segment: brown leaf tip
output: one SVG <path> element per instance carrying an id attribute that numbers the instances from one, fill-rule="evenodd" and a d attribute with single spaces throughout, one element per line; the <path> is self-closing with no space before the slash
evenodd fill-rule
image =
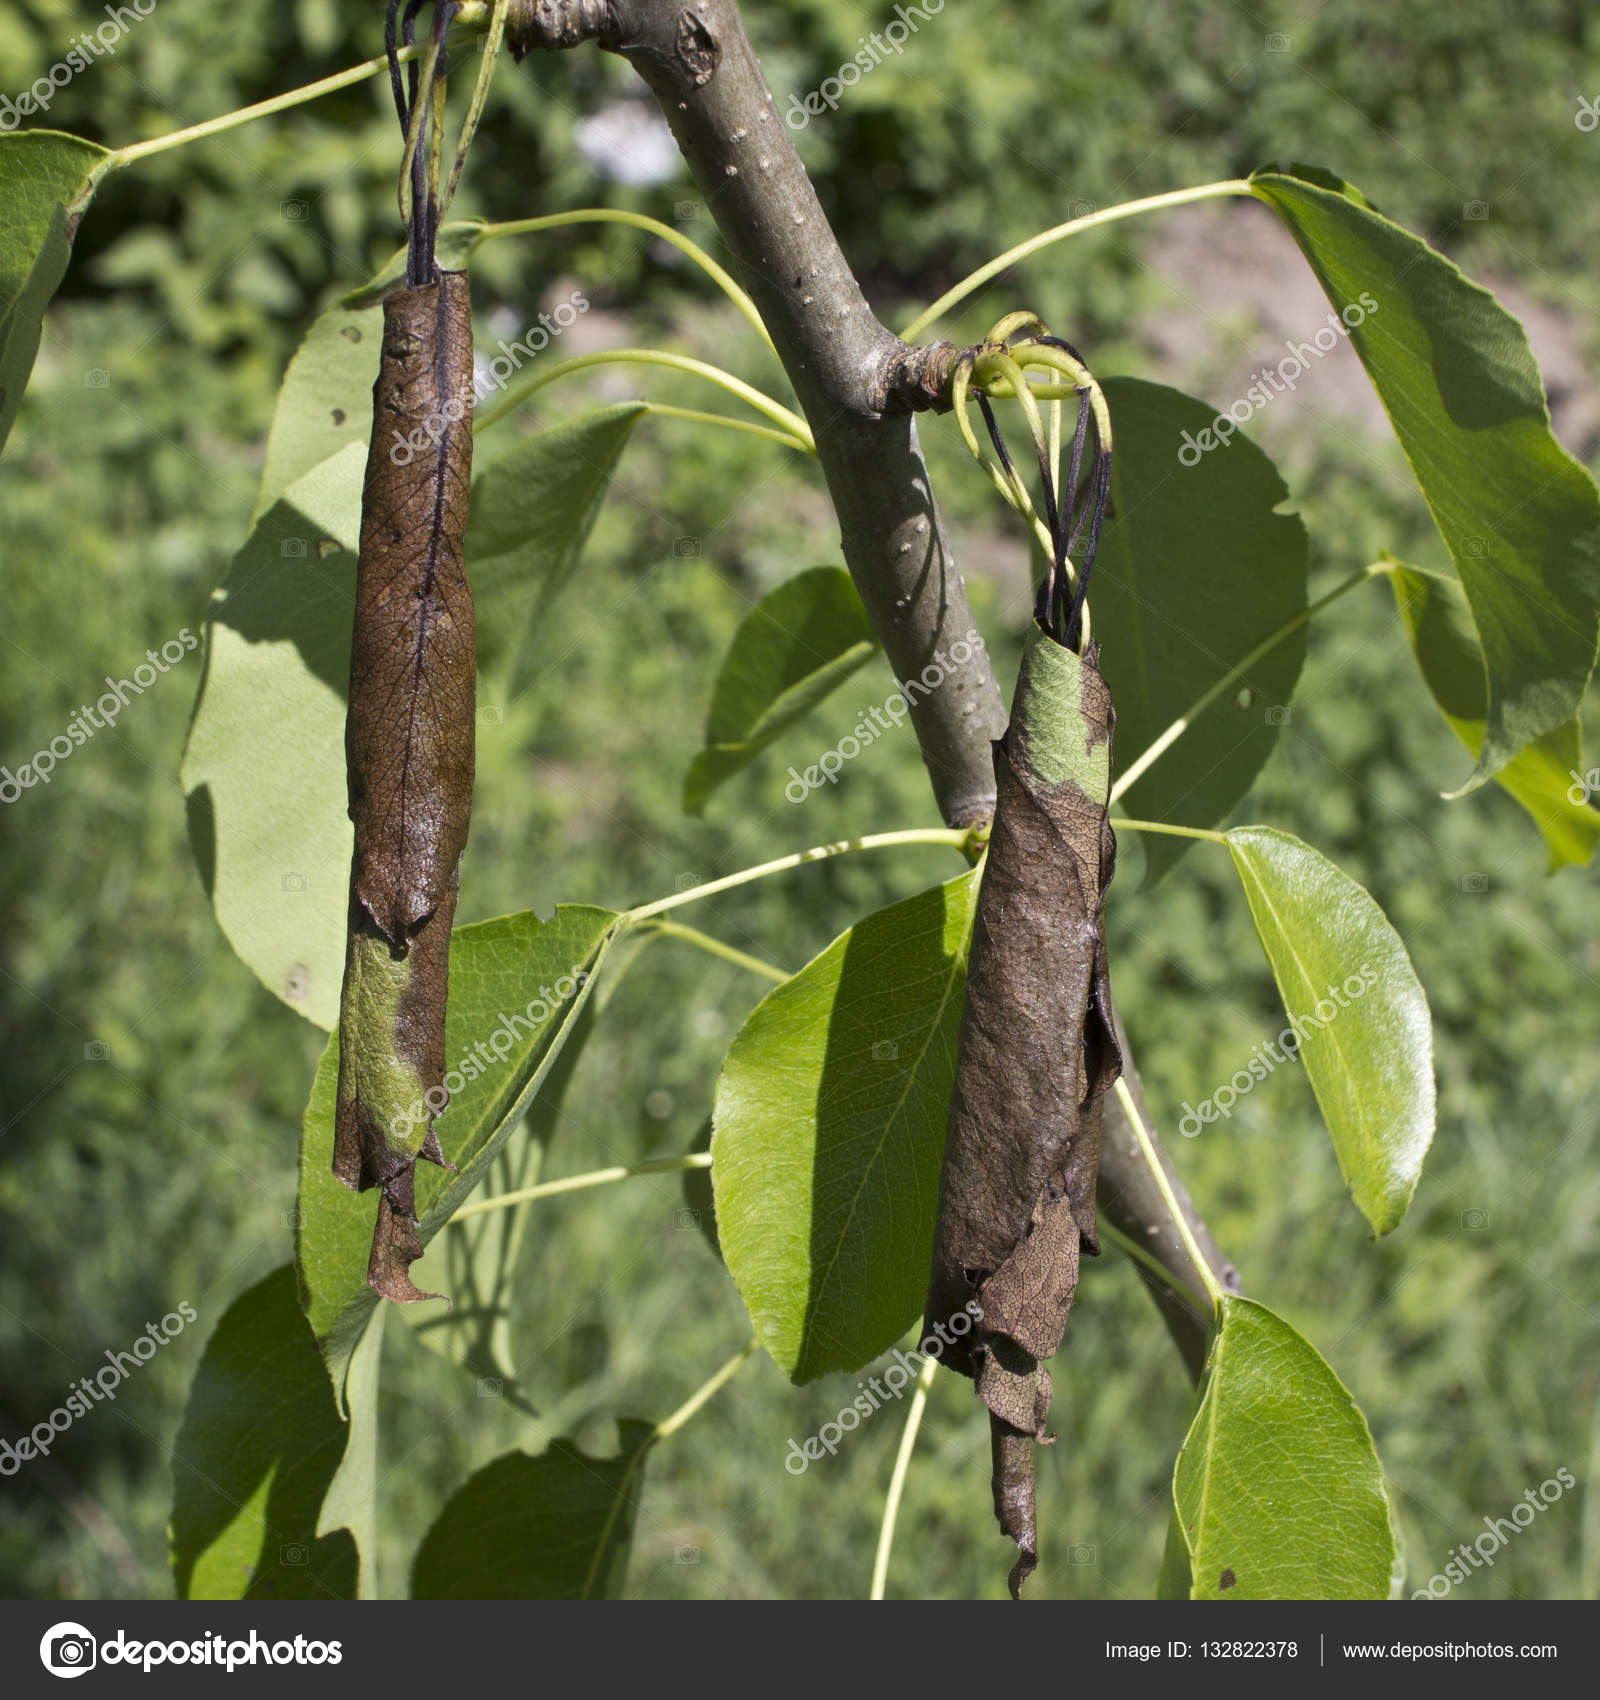
<path id="1" fill-rule="evenodd" d="M 382 1297 L 397 1303 L 413 1303 L 440 1298 L 451 1304 L 445 1295 L 425 1291 L 414 1284 L 409 1275 L 410 1265 L 422 1257 L 423 1248 L 414 1218 L 391 1200 L 389 1188 L 385 1187 L 380 1195 L 366 1283 Z"/>

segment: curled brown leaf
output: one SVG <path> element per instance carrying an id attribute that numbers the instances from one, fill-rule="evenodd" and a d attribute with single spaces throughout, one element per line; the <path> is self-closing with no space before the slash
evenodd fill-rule
<path id="1" fill-rule="evenodd" d="M 364 491 L 346 740 L 350 814 L 355 827 L 345 981 L 342 998 L 334 1174 L 352 1189 L 382 1188 L 368 1281 L 386 1297 L 406 1301 L 429 1297 L 411 1283 L 408 1266 L 422 1252 L 415 1229 L 414 1170 L 418 1157 L 445 1163 L 432 1123 L 445 1106 L 445 1035 L 450 930 L 456 905 L 458 867 L 468 834 L 473 776 L 476 672 L 473 605 L 461 555 L 471 486 L 471 303 L 465 274 L 440 273 L 432 283 L 399 289 L 386 298 L 383 347 Z"/>
<path id="2" fill-rule="evenodd" d="M 1032 628 L 1006 734 L 995 747 L 997 805 L 977 907 L 940 1191 L 927 1313 L 930 1324 L 976 1301 L 982 1318 L 943 1361 L 973 1378 L 994 1430 L 996 1516 L 1022 1550 L 1011 1581 L 1015 1593 L 1037 1560 L 1031 1443 L 1044 1437 L 1052 1387 L 1043 1363 L 1057 1352 L 1076 1290 L 1080 1256 L 1099 1252 L 1094 1213 L 1103 1098 L 1121 1071 L 1115 1036 L 1101 905 L 1114 868 L 1115 840 L 1107 820 L 1114 710 L 1092 646 L 1081 656 Z"/>

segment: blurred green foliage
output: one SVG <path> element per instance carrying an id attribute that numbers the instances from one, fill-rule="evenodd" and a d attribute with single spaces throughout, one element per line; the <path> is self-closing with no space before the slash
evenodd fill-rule
<path id="1" fill-rule="evenodd" d="M 1176 1156 L 1246 1284 L 1320 1348 L 1366 1409 L 1398 1495 L 1413 1585 L 1559 1465 L 1586 1481 L 1460 1591 L 1467 1598 L 1593 1596 L 1600 1587 L 1596 1478 L 1600 1148 L 1593 870 L 1544 879 L 1536 831 L 1503 795 L 1442 803 L 1466 764 L 1415 674 L 1386 589 L 1377 585 L 1317 627 L 1289 731 L 1238 818 L 1285 826 L 1370 887 L 1411 948 L 1437 1020 L 1441 1128 L 1407 1224 L 1376 1246 L 1347 1199 L 1306 1082 L 1285 1067 Z M 201 1343 L 233 1297 L 289 1255 L 297 1124 L 321 1037 L 266 993 L 226 949 L 192 869 L 176 770 L 199 662 L 178 666 L 3 815 L 0 1337 L 5 1338 L 0 1433 L 12 1437 L 181 1299 L 201 1320 L 1 1490 L 0 1590 L 39 1597 L 164 1595 L 172 1444 Z M 1577 96 L 1600 94 L 1600 23 L 1579 4 L 1478 1 L 1404 14 L 1371 0 L 1323 9 L 954 0 L 797 140 L 876 302 L 922 301 L 991 253 L 1079 210 L 1292 158 L 1328 164 L 1475 269 L 1493 267 L 1553 304 L 1587 302 L 1600 213 L 1590 190 L 1599 139 L 1572 125 Z M 272 394 L 294 342 L 324 300 L 362 278 L 396 245 L 393 120 L 378 80 L 117 174 L 87 219 L 0 477 L 5 546 L 0 763 L 16 767 L 152 646 L 193 628 L 248 522 Z M 836 554 L 836 530 L 811 469 L 770 444 L 654 419 L 640 426 L 535 685 L 479 730 L 480 783 L 461 918 L 558 901 L 629 903 L 845 832 L 933 821 L 911 740 L 884 739 L 803 806 L 783 802 L 781 782 L 892 687 L 877 661 L 692 820 L 679 807 L 718 658 L 750 601 L 779 578 Z M 747 1337 L 741 1304 L 666 1176 L 536 1206 L 519 1343 L 534 1421 L 390 1330 L 381 1461 L 386 1586 L 401 1589 L 422 1529 L 469 1469 L 562 1432 L 603 1448 L 618 1416 L 663 1417 Z M 629 1586 L 641 1596 L 862 1595 L 900 1421 L 887 1412 L 798 1480 L 782 1458 L 855 1394 L 852 1376 L 795 1391 L 760 1357 L 652 1460 Z M 1042 1595 L 1115 1598 L 1152 1591 L 1189 1390 L 1130 1266 L 1111 1256 L 1089 1271 L 1056 1383 L 1060 1446 L 1041 1456 Z M 1110 908 L 1116 981 L 1152 1101 L 1168 1130 L 1281 1021 L 1227 858 L 1201 855 L 1137 900 L 1139 849 L 1129 842 Z M 378 0 L 161 6 L 55 97 L 47 122 L 118 145 L 267 97 L 378 50 Z M 703 1123 L 721 1053 L 763 984 L 678 942 L 659 941 L 622 981 L 586 1054 L 558 1127 L 550 1174 L 690 1149 Z M 577 118 L 633 93 L 622 63 L 583 51 L 503 68 L 457 210 L 505 219 L 605 201 L 687 221 L 696 201 L 686 174 L 647 190 L 609 184 L 573 147 Z M 662 340 L 773 384 L 749 333 L 656 243 L 597 227 L 485 248 L 477 298 L 527 324 L 556 279 L 573 279 L 637 341 Z M 1313 592 L 1387 549 L 1425 564 L 1442 558 L 1393 442 L 1320 422 L 1309 407 L 1274 422 L 1273 449 L 1313 537 Z M 897 1595 L 999 1595 L 1008 1556 L 989 1522 L 986 1426 L 965 1385 L 939 1378 L 907 1492 L 889 1586 Z M 1142 259 L 1150 231 L 1136 224 L 1053 251 L 970 307 L 968 331 L 1026 300 L 1112 369 L 1140 370 L 1139 312 L 1177 295 Z M 866 910 L 958 871 L 944 854 L 839 859 L 712 902 L 683 918 L 791 969 Z M 924 432 L 990 642 L 1008 678 L 1026 599 L 1026 553 L 947 424 Z M 803 0 L 747 10 L 781 107 L 828 76 L 891 9 Z M 20 91 L 102 12 L 67 0 L 23 0 L 0 15 L 0 93 Z M 537 421 L 642 387 L 617 373 L 538 398 Z M 701 390 L 649 377 L 650 395 L 703 407 Z"/>

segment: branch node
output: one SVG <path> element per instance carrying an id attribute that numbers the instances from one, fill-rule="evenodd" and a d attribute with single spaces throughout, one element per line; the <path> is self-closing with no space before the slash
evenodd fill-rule
<path id="1" fill-rule="evenodd" d="M 519 61 L 533 49 L 556 50 L 575 48 L 592 39 L 606 46 L 617 39 L 619 31 L 611 0 L 512 0 L 505 24 L 505 41 L 514 58 Z"/>
<path id="2" fill-rule="evenodd" d="M 940 342 L 927 347 L 899 344 L 884 363 L 879 379 L 879 394 L 873 398 L 876 412 L 881 416 L 932 410 L 949 411 L 951 378 L 960 351 L 951 342 Z"/>

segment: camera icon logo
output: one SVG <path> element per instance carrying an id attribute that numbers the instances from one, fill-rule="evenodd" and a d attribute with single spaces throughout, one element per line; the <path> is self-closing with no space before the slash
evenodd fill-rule
<path id="1" fill-rule="evenodd" d="M 675 1211 L 673 1225 L 675 1231 L 697 1231 L 701 1223 L 701 1214 L 697 1209 L 685 1208 Z"/>
<path id="2" fill-rule="evenodd" d="M 1068 1562 L 1075 1565 L 1082 1564 L 1094 1565 L 1097 1561 L 1097 1549 L 1095 1545 L 1089 1544 L 1074 1544 L 1069 1549 Z"/>
<path id="3" fill-rule="evenodd" d="M 108 1042 L 102 1041 L 87 1041 L 83 1047 L 84 1061 L 97 1062 L 109 1061 L 111 1056 L 111 1048 Z"/>
<path id="4" fill-rule="evenodd" d="M 698 1546 L 688 1545 L 680 1545 L 674 1548 L 674 1562 L 680 1564 L 698 1564 L 700 1560 L 700 1550 Z"/>
<path id="5" fill-rule="evenodd" d="M 110 387 L 110 374 L 108 370 L 103 368 L 91 368 L 85 370 L 83 376 L 83 387 L 90 389 L 106 389 Z"/>
<path id="6" fill-rule="evenodd" d="M 1265 718 L 1266 724 L 1270 726 L 1283 726 L 1291 724 L 1292 716 L 1290 706 L 1270 706 L 1266 709 Z"/>
<path id="7" fill-rule="evenodd" d="M 504 708 L 500 705 L 483 705 L 478 708 L 476 716 L 477 724 L 481 726 L 498 726 L 504 724 Z"/>
<path id="8" fill-rule="evenodd" d="M 1488 1228 L 1491 1220 L 1489 1210 L 1478 1208 L 1464 1211 L 1461 1218 L 1463 1230 L 1471 1231 L 1481 1231 Z"/>
<path id="9" fill-rule="evenodd" d="M 476 1385 L 476 1392 L 479 1397 L 502 1397 L 504 1392 L 504 1384 L 502 1379 L 497 1377 L 484 1377 L 478 1379 Z"/>
<path id="10" fill-rule="evenodd" d="M 1489 887 L 1489 880 L 1486 874 L 1479 872 L 1470 872 L 1463 875 L 1461 879 L 1461 888 L 1464 893 L 1482 893 L 1487 891 Z"/>
<path id="11" fill-rule="evenodd" d="M 302 200 L 287 200 L 280 203 L 280 215 L 285 221 L 294 222 L 304 222 L 308 216 L 308 204 Z"/>
<path id="12" fill-rule="evenodd" d="M 308 555 L 307 541 L 302 538 L 284 538 L 280 545 L 280 558 L 304 558 Z"/>
<path id="13" fill-rule="evenodd" d="M 301 893 L 307 889 L 307 880 L 305 876 L 297 872 L 288 872 L 281 876 L 281 890 L 285 893 Z"/>
<path id="14" fill-rule="evenodd" d="M 40 1658 L 44 1667 L 54 1675 L 65 1678 L 75 1678 L 94 1668 L 97 1662 L 97 1643 L 90 1631 L 78 1623 L 63 1622 L 51 1627 L 40 1640 Z"/>
<path id="15" fill-rule="evenodd" d="M 1291 51 L 1291 37 L 1285 33 L 1273 33 L 1267 35 L 1265 39 L 1265 48 L 1268 53 L 1283 53 Z"/>
<path id="16" fill-rule="evenodd" d="M 1487 219 L 1489 215 L 1489 203 L 1479 200 L 1474 200 L 1463 204 L 1463 217 L 1469 221 L 1481 221 Z"/>
<path id="17" fill-rule="evenodd" d="M 1069 218 L 1076 219 L 1086 217 L 1095 213 L 1097 209 L 1097 203 L 1089 200 L 1075 200 L 1070 203 L 1069 210 Z"/>
<path id="18" fill-rule="evenodd" d="M 1463 551 L 1466 556 L 1472 558 L 1485 558 L 1488 552 L 1488 545 L 1485 539 L 1475 537 L 1466 539 L 1463 546 Z"/>
<path id="19" fill-rule="evenodd" d="M 687 200 L 675 203 L 674 210 L 674 218 L 678 223 L 694 222 L 699 219 L 701 210 L 701 202 L 694 200 Z"/>
<path id="20" fill-rule="evenodd" d="M 701 539 L 697 537 L 682 537 L 674 540 L 673 549 L 674 556 L 678 558 L 698 558 L 701 554 Z"/>
<path id="21" fill-rule="evenodd" d="M 308 1548 L 303 1544 L 286 1544 L 280 1548 L 280 1563 L 286 1566 L 300 1566 L 308 1563 L 309 1555 Z"/>
<path id="22" fill-rule="evenodd" d="M 879 1062 L 887 1062 L 896 1060 L 898 1056 L 898 1043 L 894 1041 L 880 1041 L 874 1043 L 871 1048 L 871 1055 L 873 1060 Z"/>

